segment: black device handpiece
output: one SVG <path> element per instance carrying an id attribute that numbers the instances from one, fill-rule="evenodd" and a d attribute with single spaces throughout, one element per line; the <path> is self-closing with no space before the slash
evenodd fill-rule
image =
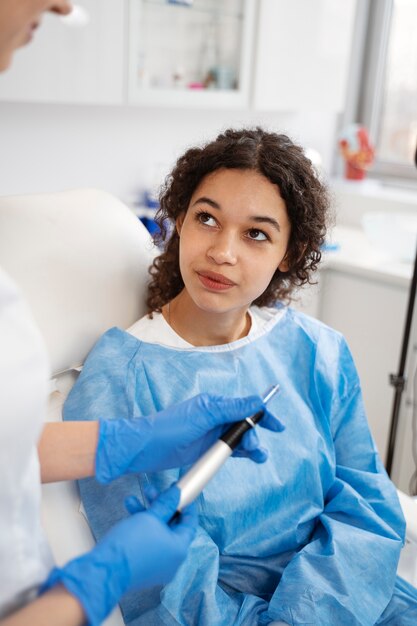
<path id="1" fill-rule="evenodd" d="M 243 436 L 247 431 L 256 426 L 263 416 L 264 412 L 261 410 L 253 415 L 242 420 L 230 426 L 222 436 L 205 453 L 190 469 L 187 473 L 182 476 L 177 483 L 181 493 L 176 516 L 182 509 L 193 501 L 201 492 L 207 484 L 228 458 L 232 455 L 233 451 L 239 444 Z M 263 397 L 263 402 L 266 404 L 279 390 L 279 385 L 275 385 L 266 392 Z"/>

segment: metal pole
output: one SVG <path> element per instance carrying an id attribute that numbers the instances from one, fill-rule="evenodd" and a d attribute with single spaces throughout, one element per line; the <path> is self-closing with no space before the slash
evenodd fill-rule
<path id="1" fill-rule="evenodd" d="M 392 414 L 391 419 L 390 430 L 386 463 L 386 469 L 389 476 L 391 476 L 392 466 L 397 433 L 402 394 L 404 389 L 406 380 L 404 375 L 412 322 L 417 286 L 417 250 L 416 252 L 413 273 L 409 296 L 404 332 L 398 375 L 390 374 L 390 384 L 394 386 L 395 392 Z M 417 168 L 417 146 L 414 159 Z"/>
<path id="2" fill-rule="evenodd" d="M 386 469 L 389 476 L 391 476 L 392 465 L 396 439 L 401 401 L 402 393 L 404 389 L 406 380 L 404 376 L 410 334 L 412 322 L 415 301 L 417 286 L 417 254 L 416 252 L 412 281 L 409 296 L 407 312 L 398 373 L 398 375 L 390 374 L 390 384 L 394 386 L 395 392 L 391 421 L 386 464 Z"/>

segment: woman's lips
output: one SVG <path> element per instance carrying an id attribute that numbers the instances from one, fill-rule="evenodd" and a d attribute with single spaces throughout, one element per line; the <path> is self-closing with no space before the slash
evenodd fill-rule
<path id="1" fill-rule="evenodd" d="M 198 277 L 204 286 L 209 289 L 219 291 L 224 291 L 229 289 L 237 284 L 222 275 L 212 272 L 204 271 L 202 272 L 197 272 Z"/>

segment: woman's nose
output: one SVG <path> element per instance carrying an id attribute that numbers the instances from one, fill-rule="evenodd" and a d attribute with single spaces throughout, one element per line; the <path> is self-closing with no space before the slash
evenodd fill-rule
<path id="1" fill-rule="evenodd" d="M 215 239 L 215 240 L 209 248 L 207 252 L 208 257 L 213 260 L 217 264 L 223 264 L 225 263 L 235 265 L 237 258 L 237 244 L 233 235 L 232 234 L 220 233 Z"/>

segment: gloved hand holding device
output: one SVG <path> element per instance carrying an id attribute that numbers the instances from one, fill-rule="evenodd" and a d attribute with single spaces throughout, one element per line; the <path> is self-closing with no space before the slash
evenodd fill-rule
<path id="1" fill-rule="evenodd" d="M 179 491 L 175 485 L 155 499 L 153 493 L 150 498 L 154 500 L 146 512 L 136 498 L 127 498 L 126 507 L 131 515 L 114 526 L 93 550 L 71 561 L 62 568 L 54 568 L 42 588 L 41 594 L 57 584 L 62 584 L 81 604 L 91 626 L 98 626 L 114 608 L 123 594 L 129 590 L 146 588 L 169 582 L 186 556 L 187 550 L 195 535 L 197 524 L 197 516 L 194 504 L 187 508 L 175 524 L 167 525 L 175 512 L 179 501 Z"/>
<path id="2" fill-rule="evenodd" d="M 265 411 L 260 425 L 274 432 L 282 431 L 285 426 L 266 409 L 261 398 L 257 396 L 238 398 L 214 397 L 207 394 L 201 394 L 193 398 L 155 414 L 134 419 L 120 419 L 100 421 L 96 458 L 96 477 L 99 482 L 106 483 L 126 473 L 150 472 L 188 465 L 195 462 L 221 435 L 227 424 L 239 421 L 259 411 Z M 240 446 L 234 452 L 234 456 L 247 457 L 258 463 L 264 462 L 268 455 L 267 450 L 261 447 L 255 430 L 251 429 L 245 435 Z"/>

